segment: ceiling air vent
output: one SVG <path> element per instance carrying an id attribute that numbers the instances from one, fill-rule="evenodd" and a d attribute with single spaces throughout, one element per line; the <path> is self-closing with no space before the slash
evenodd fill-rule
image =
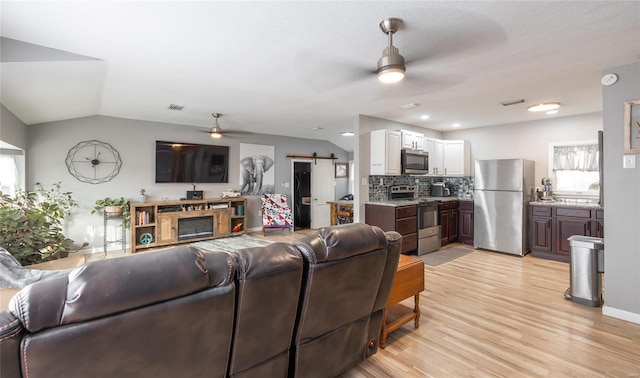
<path id="1" fill-rule="evenodd" d="M 170 104 L 168 108 L 170 110 L 181 111 L 184 107 L 185 106 L 174 104 Z"/>
<path id="2" fill-rule="evenodd" d="M 504 106 L 508 106 L 518 104 L 523 103 L 526 101 L 523 99 L 519 99 L 517 100 L 507 101 L 500 103 Z"/>

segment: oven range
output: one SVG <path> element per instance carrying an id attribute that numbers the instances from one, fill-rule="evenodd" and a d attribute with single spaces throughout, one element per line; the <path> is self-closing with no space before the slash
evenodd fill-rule
<path id="1" fill-rule="evenodd" d="M 420 255 L 439 250 L 441 246 L 439 209 L 440 201 L 423 198 L 419 199 L 418 210 L 418 247 L 417 254 Z M 389 188 L 388 200 L 413 199 L 417 199 L 418 188 L 414 185 L 404 185 L 400 186 L 393 186 Z"/>

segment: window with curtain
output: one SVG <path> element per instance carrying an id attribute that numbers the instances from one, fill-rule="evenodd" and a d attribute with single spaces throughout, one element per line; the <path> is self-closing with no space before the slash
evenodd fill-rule
<path id="1" fill-rule="evenodd" d="M 600 187 L 599 176 L 599 154 L 597 142 L 585 142 L 574 144 L 556 144 L 550 146 L 550 166 L 552 170 L 553 189 L 556 196 L 577 196 L 598 197 Z"/>

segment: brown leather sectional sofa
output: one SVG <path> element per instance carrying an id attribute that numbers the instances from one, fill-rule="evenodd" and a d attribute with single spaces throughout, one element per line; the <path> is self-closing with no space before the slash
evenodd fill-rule
<path id="1" fill-rule="evenodd" d="M 9 311 L 0 312 L 0 377 L 335 377 L 377 352 L 382 314 L 398 264 L 401 242 L 400 234 L 361 224 L 350 224 L 326 228 L 293 244 L 276 243 L 263 247 L 245 249 L 234 253 L 204 252 L 185 246 L 122 258 L 93 262 L 74 269 L 69 276 L 51 279 L 30 285 L 18 292 L 11 301 Z"/>

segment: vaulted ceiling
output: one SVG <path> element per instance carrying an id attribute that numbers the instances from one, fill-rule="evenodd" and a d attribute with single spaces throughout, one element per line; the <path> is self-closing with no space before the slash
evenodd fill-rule
<path id="1" fill-rule="evenodd" d="M 450 130 L 454 122 L 465 128 L 513 123 L 550 117 L 525 111 L 529 104 L 555 100 L 563 105 L 556 117 L 602 111 L 600 78 L 604 69 L 640 61 L 640 1 L 527 1 L 454 1 L 254 2 L 85 1 L 61 2 L 1 1 L 1 102 L 27 125 L 99 114 L 107 116 L 171 123 L 207 129 L 213 125 L 212 112 L 223 113 L 220 123 L 223 128 L 325 140 L 352 151 L 352 139 L 340 136 L 340 132 L 353 129 L 358 113 L 436 130 Z M 374 72 L 388 39 L 377 25 L 387 17 L 400 17 L 405 25 L 394 35 L 394 44 L 407 61 L 406 80 L 392 86 L 379 83 Z M 524 103 L 504 107 L 501 102 L 524 99 Z M 400 106 L 414 102 L 421 105 L 404 111 Z M 168 109 L 171 104 L 185 106 L 179 111 Z"/>

